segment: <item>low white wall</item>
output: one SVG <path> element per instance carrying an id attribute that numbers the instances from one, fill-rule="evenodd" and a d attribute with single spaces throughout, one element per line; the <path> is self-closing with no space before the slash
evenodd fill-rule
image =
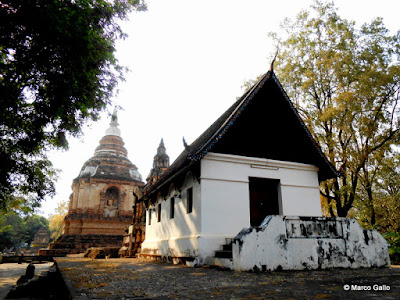
<path id="1" fill-rule="evenodd" d="M 266 225 L 256 228 L 243 229 L 233 241 L 233 269 L 243 271 L 259 270 L 260 271 L 341 268 L 381 267 L 390 265 L 387 242 L 376 230 L 364 230 L 354 219 L 338 218 L 334 219 L 328 218 L 309 218 L 278 216 L 268 216 L 265 221 Z"/>

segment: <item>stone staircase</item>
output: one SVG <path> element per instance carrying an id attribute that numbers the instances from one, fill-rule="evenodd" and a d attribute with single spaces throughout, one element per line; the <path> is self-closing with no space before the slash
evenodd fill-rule
<path id="1" fill-rule="evenodd" d="M 49 245 L 49 249 L 43 249 L 39 250 L 39 254 L 44 255 L 59 256 L 63 256 L 67 254 L 71 254 L 84 253 L 88 248 L 97 247 L 120 247 L 122 243 L 123 235 L 63 235 L 56 241 L 50 244 Z"/>
<path id="2" fill-rule="evenodd" d="M 219 250 L 215 252 L 215 257 L 217 258 L 221 258 L 232 259 L 232 239 L 230 238 L 226 238 L 226 245 L 225 243 L 222 247 L 222 250 Z"/>
<path id="3" fill-rule="evenodd" d="M 233 259 L 232 242 L 233 238 L 225 238 L 226 241 L 224 245 L 222 245 L 222 250 L 215 251 L 214 261 L 214 265 L 219 266 L 225 268 L 230 268 L 230 270 L 233 266 Z"/>

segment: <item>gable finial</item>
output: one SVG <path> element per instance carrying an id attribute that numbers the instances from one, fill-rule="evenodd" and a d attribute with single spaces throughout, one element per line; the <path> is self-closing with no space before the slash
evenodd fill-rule
<path id="1" fill-rule="evenodd" d="M 270 70 L 269 71 L 273 72 L 273 67 L 275 66 L 273 66 L 279 52 L 279 46 L 277 46 L 276 52 L 274 57 L 272 61 L 270 66 Z"/>
<path id="2" fill-rule="evenodd" d="M 189 148 L 188 144 L 187 144 L 185 139 L 183 136 L 183 143 L 186 150 L 190 149 Z"/>

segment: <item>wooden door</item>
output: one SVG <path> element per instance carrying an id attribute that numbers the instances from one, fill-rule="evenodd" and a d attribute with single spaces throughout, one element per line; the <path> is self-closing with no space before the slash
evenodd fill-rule
<path id="1" fill-rule="evenodd" d="M 276 179 L 259 178 L 251 177 L 249 179 L 250 207 L 250 226 L 259 226 L 267 215 L 279 215 L 279 192 L 280 180 Z"/>

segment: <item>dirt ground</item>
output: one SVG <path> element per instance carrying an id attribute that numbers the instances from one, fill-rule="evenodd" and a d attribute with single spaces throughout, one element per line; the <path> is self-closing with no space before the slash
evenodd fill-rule
<path id="1" fill-rule="evenodd" d="M 356 270 L 346 269 L 303 271 L 291 271 L 260 273 L 236 272 L 228 270 L 206 267 L 192 268 L 184 266 L 150 261 L 136 258 L 126 259 L 113 259 L 93 260 L 85 258 L 68 258 L 56 258 L 59 268 L 75 299 L 164 299 L 168 298 L 187 299 L 332 299 L 400 299 L 400 267 L 373 269 L 360 269 Z M 368 290 L 354 290 L 362 288 Z"/>

